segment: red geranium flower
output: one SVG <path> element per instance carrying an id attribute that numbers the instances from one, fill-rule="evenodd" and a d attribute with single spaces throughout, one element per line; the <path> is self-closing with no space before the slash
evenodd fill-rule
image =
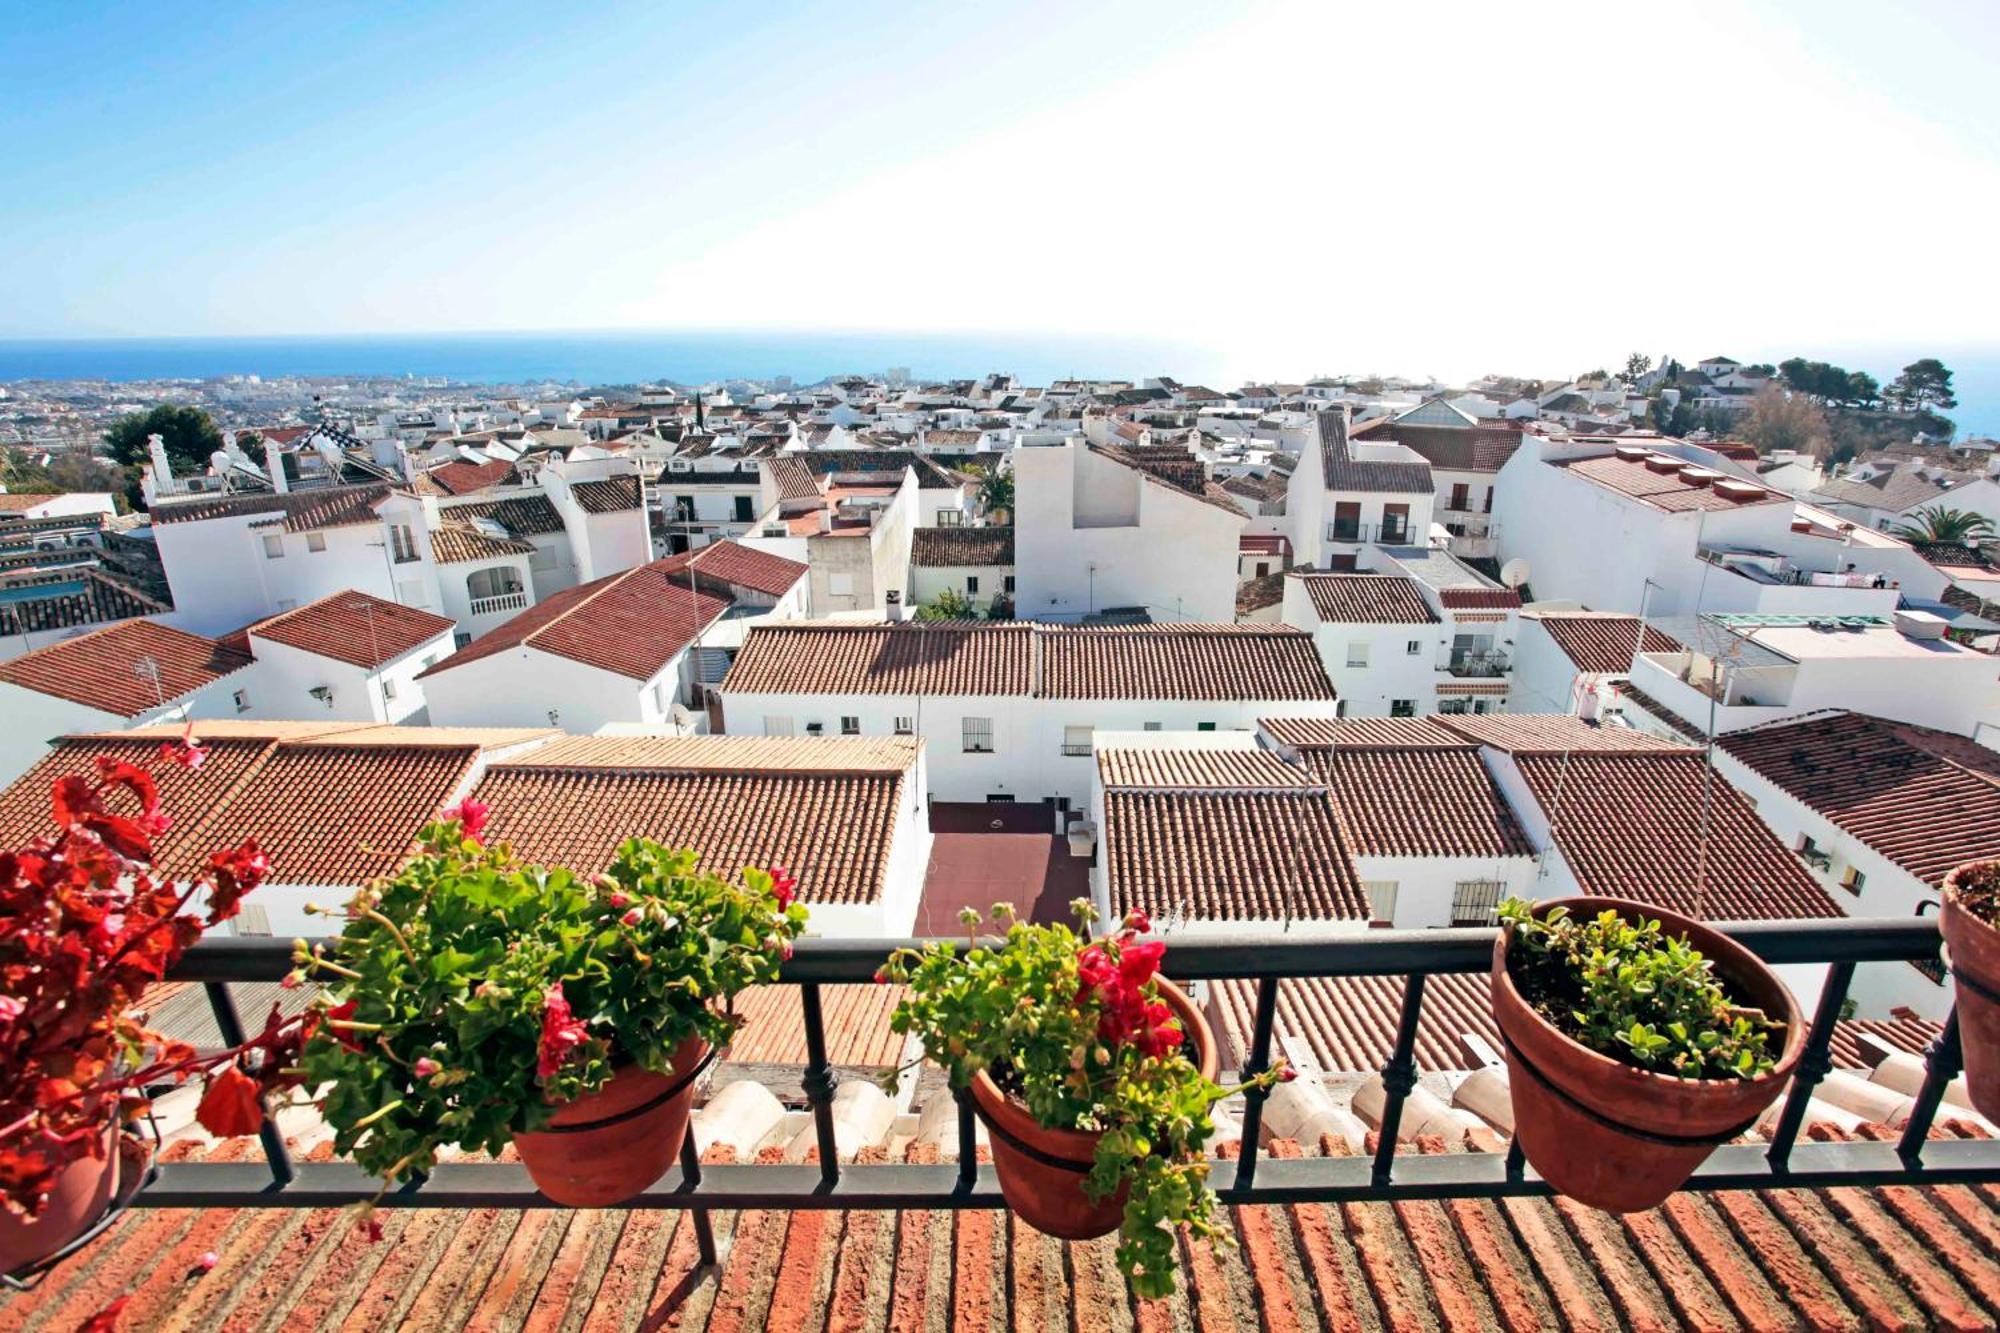
<path id="1" fill-rule="evenodd" d="M 233 1062 L 221 1068 L 211 1081 L 197 1109 L 197 1119 L 206 1130 L 220 1138 L 256 1133 L 264 1121 L 264 1111 L 258 1083 Z"/>
<path id="2" fill-rule="evenodd" d="M 468 796 L 442 812 L 443 819 L 459 822 L 463 837 L 477 839 L 483 830 L 491 809 L 490 804 L 476 800 Z"/>
<path id="3" fill-rule="evenodd" d="M 555 982 L 545 994 L 543 1023 L 538 1050 L 538 1078 L 545 1083 L 556 1075 L 573 1050 L 585 1043 L 588 1034 L 585 1022 L 574 1017 L 560 982 Z"/>

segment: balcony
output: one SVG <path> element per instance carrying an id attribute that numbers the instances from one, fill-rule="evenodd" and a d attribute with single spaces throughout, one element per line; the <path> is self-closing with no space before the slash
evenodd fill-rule
<path id="1" fill-rule="evenodd" d="M 1343 938 L 1177 936 L 1166 957 L 1176 979 L 1250 980 L 1258 986 L 1244 1074 L 1270 1066 L 1280 979 L 1301 977 L 1402 976 L 1394 1049 L 1381 1070 L 1386 1095 L 1377 1146 L 1369 1156 L 1266 1157 L 1260 1152 L 1261 1094 L 1245 1098 L 1240 1155 L 1214 1160 L 1210 1179 L 1226 1204 L 1288 1204 L 1545 1197 L 1552 1193 L 1516 1152 L 1430 1153 L 1397 1151 L 1404 1105 L 1420 1074 L 1414 1052 L 1429 978 L 1444 974 L 1485 972 L 1491 965 L 1494 930 L 1376 931 Z M 1830 964 L 1796 1077 L 1766 1142 L 1735 1142 L 1716 1148 L 1689 1183 L 1690 1190 L 1725 1191 L 2000 1182 L 2000 1142 L 1929 1137 L 1946 1087 L 1961 1065 L 1956 1014 L 1948 1017 L 1928 1056 L 1925 1076 L 1898 1139 L 1799 1139 L 1810 1097 L 1830 1069 L 1833 1028 L 1859 962 L 1936 960 L 1940 940 L 1934 918 L 1730 923 L 1724 931 L 1772 964 Z M 818 1147 L 819 1162 L 779 1165 L 706 1164 L 684 1145 L 681 1165 L 623 1208 L 688 1210 L 704 1262 L 717 1261 L 711 1210 L 995 1209 L 1003 1206 L 992 1171 L 972 1150 L 976 1126 L 969 1099 L 957 1102 L 958 1161 L 939 1164 L 858 1164 L 842 1162 L 832 1109 L 836 1084 L 822 1014 L 823 986 L 868 982 L 889 951 L 911 941 L 807 939 L 783 968 L 780 984 L 799 986 L 807 1059 L 802 1085 Z M 349 1161 L 293 1162 L 278 1128 L 267 1123 L 262 1136 L 264 1161 L 165 1161 L 134 1202 L 138 1208 L 331 1208 L 374 1198 L 378 1183 Z M 383 1208 L 556 1209 L 516 1164 L 469 1160 L 447 1164 L 379 1200 Z M 292 967 L 289 941 L 234 936 L 203 940 L 190 951 L 171 979 L 205 984 L 220 1034 L 235 1041 L 243 1028 L 227 983 L 276 982 Z"/>
<path id="2" fill-rule="evenodd" d="M 1495 678 L 1505 676 L 1510 666 L 1507 654 L 1497 651 L 1487 652 L 1452 652 L 1439 661 L 1438 669 L 1455 677 L 1474 678 Z"/>
<path id="3" fill-rule="evenodd" d="M 477 616 L 505 612 L 515 612 L 525 609 L 528 604 L 526 591 L 517 591 L 487 597 L 470 599 L 470 615 Z"/>

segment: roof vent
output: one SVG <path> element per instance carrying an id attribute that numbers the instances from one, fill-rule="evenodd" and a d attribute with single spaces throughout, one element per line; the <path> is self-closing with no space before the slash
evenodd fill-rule
<path id="1" fill-rule="evenodd" d="M 1915 640 L 1940 640 L 1944 638 L 1948 623 L 1941 617 L 1933 613 L 1919 610 L 1899 610 L 1894 613 L 1894 623 L 1897 630 L 1906 637 Z"/>
<path id="2" fill-rule="evenodd" d="M 1679 479 L 1688 486 L 1695 488 L 1704 488 L 1719 480 L 1721 475 L 1712 470 L 1697 466 L 1682 466 L 1678 471 Z"/>
<path id="3" fill-rule="evenodd" d="M 1724 478 L 1719 478 L 1713 482 L 1713 488 L 1717 494 L 1734 501 L 1742 502 L 1761 498 L 1765 493 L 1762 488 L 1746 482 Z M 1798 528 L 1794 524 L 1794 530 L 1808 530 L 1811 526 L 1808 520 L 1803 529 Z"/>
<path id="4" fill-rule="evenodd" d="M 1680 460 L 1666 455 L 1648 454 L 1645 459 L 1645 466 L 1652 472 L 1666 474 L 1678 471 L 1683 465 Z"/>
<path id="5" fill-rule="evenodd" d="M 1623 445 L 1616 448 L 1616 456 L 1623 461 L 1632 462 L 1640 462 L 1646 459 L 1649 451 L 1642 446 L 1628 445 Z"/>

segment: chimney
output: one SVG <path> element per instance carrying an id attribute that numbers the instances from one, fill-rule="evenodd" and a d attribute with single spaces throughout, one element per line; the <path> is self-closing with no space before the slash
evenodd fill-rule
<path id="1" fill-rule="evenodd" d="M 283 455 L 281 447 L 277 441 L 267 439 L 265 443 L 266 463 L 273 489 L 278 494 L 288 493 L 288 485 L 283 465 Z"/>
<path id="2" fill-rule="evenodd" d="M 173 474 L 170 460 L 166 451 L 162 434 L 149 434 L 148 441 L 149 454 L 156 483 L 163 493 L 173 493 Z"/>

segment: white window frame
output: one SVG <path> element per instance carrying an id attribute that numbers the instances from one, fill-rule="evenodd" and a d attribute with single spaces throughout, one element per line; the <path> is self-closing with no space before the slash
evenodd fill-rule
<path id="1" fill-rule="evenodd" d="M 262 534 L 262 540 L 263 552 L 266 559 L 277 559 L 284 558 L 283 540 L 280 534 Z"/>
<path id="2" fill-rule="evenodd" d="M 306 548 L 309 553 L 324 553 L 328 547 L 324 534 L 319 532 L 308 532 L 306 536 Z"/>
<path id="3" fill-rule="evenodd" d="M 1366 640 L 1360 640 L 1347 643 L 1346 666 L 1351 669 L 1365 669 L 1369 666 L 1370 646 Z"/>
<path id="4" fill-rule="evenodd" d="M 962 753 L 978 753 L 989 754 L 997 752 L 992 717 L 968 717 L 961 718 L 961 743 Z M 984 744 L 979 743 L 983 737 Z"/>

